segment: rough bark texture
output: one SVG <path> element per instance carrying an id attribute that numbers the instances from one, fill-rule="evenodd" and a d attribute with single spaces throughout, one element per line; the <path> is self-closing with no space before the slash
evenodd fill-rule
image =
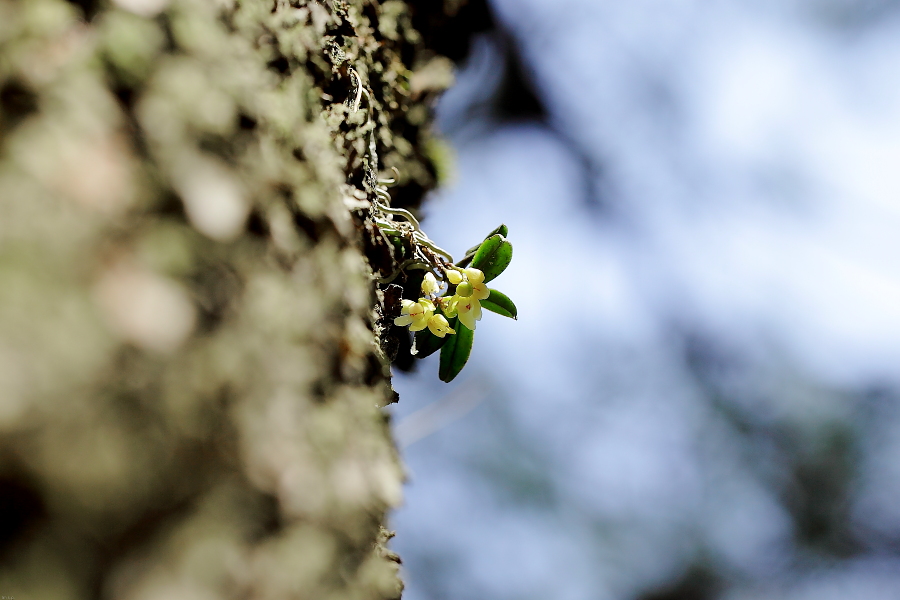
<path id="1" fill-rule="evenodd" d="M 386 549 L 385 514 L 401 497 L 402 472 L 382 407 L 395 399 L 377 334 L 391 310 L 372 284 L 372 267 L 383 276 L 393 268 L 391 251 L 367 222 L 376 174 L 397 166 L 401 176 L 394 203 L 412 209 L 435 183 L 435 161 L 428 154 L 429 97 L 448 83 L 449 62 L 425 50 L 405 2 L 282 0 L 122 0 L 114 1 L 0 0 L 0 559 L 0 594 L 17 598 L 398 598 L 398 559 Z"/>

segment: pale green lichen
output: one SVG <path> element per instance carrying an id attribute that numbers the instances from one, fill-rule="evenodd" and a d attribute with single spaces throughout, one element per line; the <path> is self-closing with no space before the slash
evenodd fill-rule
<path id="1" fill-rule="evenodd" d="M 375 269 L 391 269 L 357 233 L 373 227 L 362 210 L 352 219 L 342 198 L 373 195 L 379 167 L 399 166 L 409 187 L 426 190 L 436 183 L 424 147 L 428 137 L 423 95 L 413 98 L 406 83 L 415 66 L 400 59 L 419 40 L 402 2 L 387 3 L 390 36 L 377 40 L 379 4 L 291 1 L 208 2 L 201 0 L 102 2 L 89 24 L 65 0 L 0 1 L 0 363 L 0 484 L 22 490 L 13 517 L 24 523 L 0 572 L 0 588 L 17 597 L 137 597 L 146 595 L 235 597 L 396 598 L 400 591 L 397 559 L 385 547 L 385 512 L 400 501 L 401 469 L 381 407 L 393 398 L 370 318 L 381 314 L 364 252 Z M 350 110 L 358 85 L 366 87 L 364 109 Z M 116 6 L 160 8 L 161 13 L 143 15 Z"/>

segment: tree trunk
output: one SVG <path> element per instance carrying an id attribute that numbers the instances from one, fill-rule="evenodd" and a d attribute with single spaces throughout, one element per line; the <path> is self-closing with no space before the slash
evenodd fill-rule
<path id="1" fill-rule="evenodd" d="M 373 284 L 372 271 L 383 277 L 395 267 L 390 247 L 376 236 L 369 220 L 376 178 L 396 166 L 400 175 L 394 205 L 413 209 L 436 179 L 428 131 L 430 96 L 448 84 L 449 63 L 425 49 L 404 1 L 283 0 L 0 0 L 0 557 L 0 595 L 19 599 L 82 598 L 399 598 L 398 558 L 386 549 L 385 513 L 400 501 L 403 473 L 382 408 L 395 399 L 379 335 L 391 310 Z"/>

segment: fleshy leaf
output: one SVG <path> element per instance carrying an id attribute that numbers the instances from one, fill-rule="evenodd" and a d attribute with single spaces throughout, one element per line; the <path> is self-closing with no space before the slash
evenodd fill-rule
<path id="1" fill-rule="evenodd" d="M 482 244 L 479 244 L 467 250 L 464 256 L 457 264 L 460 267 L 465 267 L 472 262 L 473 258 Z M 504 237 L 504 238 L 508 236 L 508 229 L 505 224 L 501 224 L 485 237 L 486 240 L 498 234 Z"/>
<path id="2" fill-rule="evenodd" d="M 511 262 L 513 251 L 512 245 L 501 234 L 495 234 L 483 242 L 472 259 L 471 266 L 484 272 L 485 276 L 484 283 L 488 282 L 495 278 L 503 272 Z"/>
<path id="3" fill-rule="evenodd" d="M 508 227 L 504 224 L 503 223 L 485 237 L 486 240 L 496 234 L 501 234 L 504 238 L 508 236 Z"/>
<path id="4" fill-rule="evenodd" d="M 442 338 L 438 337 L 431 333 L 428 329 L 424 329 L 415 333 L 415 344 L 417 352 L 416 358 L 423 358 L 432 354 L 441 348 L 455 334 L 449 334 Z M 450 327 L 457 331 L 456 319 L 449 319 Z"/>
<path id="5" fill-rule="evenodd" d="M 439 378 L 446 383 L 452 381 L 464 367 L 470 355 L 474 336 L 474 332 L 461 323 L 456 323 L 454 327 L 457 333 L 453 335 L 449 335 L 441 350 L 439 370 Z"/>
<path id="6" fill-rule="evenodd" d="M 497 290 L 491 289 L 490 295 L 487 299 L 481 300 L 481 306 L 486 309 L 496 313 L 513 319 L 517 319 L 517 308 L 510 298 Z"/>

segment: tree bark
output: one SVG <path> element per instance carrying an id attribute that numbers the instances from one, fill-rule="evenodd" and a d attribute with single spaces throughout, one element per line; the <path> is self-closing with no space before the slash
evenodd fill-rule
<path id="1" fill-rule="evenodd" d="M 393 204 L 414 210 L 437 176 L 435 144 L 428 132 L 431 96 L 449 83 L 449 62 L 425 48 L 406 3 L 396 0 L 82 0 L 0 0 L 0 558 L 0 596 L 19 598 L 399 598 L 398 558 L 386 548 L 385 514 L 400 501 L 403 472 L 382 407 L 395 400 L 379 336 L 392 310 L 373 286 L 373 270 L 382 277 L 395 267 L 391 251 L 369 222 L 376 178 L 396 166 L 400 177 Z"/>

